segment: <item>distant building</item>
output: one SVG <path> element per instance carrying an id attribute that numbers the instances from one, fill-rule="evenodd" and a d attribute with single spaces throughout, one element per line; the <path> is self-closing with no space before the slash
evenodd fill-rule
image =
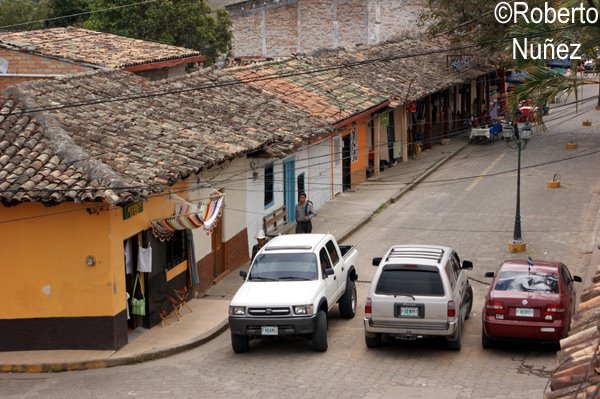
<path id="1" fill-rule="evenodd" d="M 224 6 L 231 13 L 233 24 L 233 54 L 237 57 L 259 56 L 264 57 L 276 57 L 289 55 L 293 53 L 305 53 L 324 48 L 350 47 L 359 44 L 377 44 L 397 36 L 411 36 L 420 30 L 417 26 L 418 15 L 425 5 L 424 0 L 255 0 L 233 2 L 224 0 L 214 0 L 215 5 Z"/>
<path id="2" fill-rule="evenodd" d="M 10 85 L 29 80 L 51 79 L 68 74 L 81 73 L 99 69 L 124 69 L 151 80 L 164 79 L 184 74 L 187 64 L 205 61 L 204 57 L 197 51 L 185 48 L 131 38 L 79 28 L 69 27 L 16 32 L 0 32 L 0 90 Z"/>

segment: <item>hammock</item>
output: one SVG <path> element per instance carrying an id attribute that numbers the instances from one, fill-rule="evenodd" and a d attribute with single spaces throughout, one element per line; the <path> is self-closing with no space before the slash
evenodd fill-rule
<path id="1" fill-rule="evenodd" d="M 153 235 L 161 241 L 169 240 L 173 235 L 175 230 L 180 230 L 195 229 L 201 227 L 205 230 L 206 234 L 210 234 L 215 226 L 222 213 L 223 202 L 224 198 L 221 193 L 217 196 L 212 196 L 208 199 L 200 201 L 198 205 L 192 204 L 178 197 L 173 216 L 161 219 L 151 221 Z"/>

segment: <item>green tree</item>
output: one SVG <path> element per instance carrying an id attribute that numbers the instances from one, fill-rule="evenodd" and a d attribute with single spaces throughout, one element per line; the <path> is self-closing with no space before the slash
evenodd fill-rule
<path id="1" fill-rule="evenodd" d="M 565 74 L 558 73 L 546 67 L 546 61 L 551 54 L 544 54 L 544 60 L 524 59 L 518 52 L 515 61 L 517 67 L 528 72 L 530 76 L 523 84 L 517 86 L 515 90 L 509 98 L 509 102 L 513 107 L 519 100 L 527 98 L 532 100 L 539 106 L 551 102 L 559 93 L 573 93 L 576 100 L 579 100 L 577 87 L 582 85 L 599 84 L 598 75 L 593 79 L 587 77 L 583 78 L 577 75 L 577 65 L 583 60 L 571 59 L 571 74 Z M 596 60 L 596 68 L 600 67 L 600 23 L 592 24 L 584 23 L 578 18 L 566 24 L 555 23 L 549 24 L 545 23 L 515 24 L 511 29 L 511 36 L 516 37 L 530 36 L 528 44 L 539 45 L 543 46 L 547 41 L 557 46 L 564 43 L 571 50 L 571 44 L 581 44 L 577 56 L 585 54 Z M 559 3 L 561 7 L 570 8 L 580 6 L 582 0 L 564 0 Z M 588 0 L 583 2 L 584 7 L 598 9 L 600 0 Z M 600 96 L 597 103 L 600 107 Z"/>
<path id="2" fill-rule="evenodd" d="M 84 24 L 85 28 L 131 37 L 185 47 L 200 51 L 207 59 L 207 63 L 213 63 L 219 55 L 226 53 L 231 49 L 231 19 L 226 11 L 220 10 L 213 13 L 204 0 L 157 0 L 157 1 L 124 8 L 118 8 L 91 14 L 89 18 Z M 123 5 L 120 0 L 92 0 L 89 4 L 90 11 L 106 9 Z"/>
<path id="3" fill-rule="evenodd" d="M 49 8 L 48 0 L 10 0 L 8 1 L 0 1 L 0 30 L 7 31 L 26 30 L 43 28 L 43 22 L 37 22 L 48 18 Z"/>
<path id="4" fill-rule="evenodd" d="M 84 14 L 89 11 L 88 1 L 84 0 L 48 0 L 49 4 L 49 14 L 48 16 L 49 20 L 45 22 L 45 27 L 51 28 L 52 27 L 60 27 L 78 25 L 82 25 L 84 21 L 88 18 L 88 14 Z"/>
<path id="5" fill-rule="evenodd" d="M 598 61 L 600 46 L 600 22 L 595 24 L 587 24 L 576 21 L 565 24 L 553 23 L 527 23 L 521 20 L 516 24 L 501 24 L 495 19 L 494 10 L 498 2 L 491 2 L 487 0 L 427 0 L 428 6 L 420 17 L 421 23 L 431 35 L 443 34 L 456 42 L 467 41 L 480 44 L 480 50 L 485 51 L 504 59 L 502 66 L 513 67 L 527 71 L 530 77 L 508 95 L 509 109 L 514 111 L 519 100 L 530 99 L 540 107 L 554 99 L 557 94 L 565 92 L 574 92 L 577 97 L 577 87 L 583 84 L 597 84 L 599 80 L 577 78 L 576 71 L 577 60 L 572 62 L 572 74 L 565 75 L 547 68 L 547 61 L 553 58 L 547 53 L 540 59 L 523 58 L 518 51 L 513 59 L 513 40 L 518 40 L 522 45 L 526 36 L 529 44 L 536 46 L 551 40 L 555 45 L 577 43 L 581 44 L 579 55 L 586 53 Z M 550 2 L 549 6 L 570 8 L 579 6 L 582 0 L 565 0 Z M 585 8 L 598 8 L 600 0 L 583 0 Z M 530 8 L 543 6 L 547 0 L 530 0 L 526 2 Z"/>

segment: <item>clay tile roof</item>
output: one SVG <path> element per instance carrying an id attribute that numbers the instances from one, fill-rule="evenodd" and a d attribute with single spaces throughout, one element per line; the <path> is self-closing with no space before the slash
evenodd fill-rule
<path id="1" fill-rule="evenodd" d="M 320 71 L 300 59 L 289 58 L 284 60 L 273 62 L 266 62 L 243 67 L 230 68 L 231 73 L 238 78 L 246 81 L 250 85 L 272 94 L 286 102 L 304 111 L 333 125 L 356 114 L 363 112 L 377 105 L 387 101 L 387 97 L 379 95 L 373 90 L 351 80 L 340 76 L 330 71 Z"/>
<path id="2" fill-rule="evenodd" d="M 545 399 L 555 399 L 572 398 L 583 399 L 600 397 L 600 266 L 598 266 L 591 286 L 583 290 L 576 312 L 572 319 L 569 336 L 560 341 L 561 350 L 557 354 L 557 368 L 551 378 L 549 390 L 545 394 Z"/>
<path id="3" fill-rule="evenodd" d="M 371 46 L 362 45 L 352 49 L 319 50 L 306 56 L 304 61 L 313 66 L 328 67 L 360 63 L 352 67 L 336 69 L 336 74 L 392 99 L 392 106 L 397 106 L 409 101 L 413 101 L 452 86 L 486 74 L 497 69 L 493 64 L 479 55 L 475 49 L 445 50 L 455 48 L 449 41 L 443 38 L 432 38 L 425 36 L 416 36 L 409 38 L 399 38 Z M 468 60 L 464 69 L 458 69 L 447 66 L 454 60 Z M 375 59 L 383 60 L 378 62 L 364 62 Z"/>
<path id="4" fill-rule="evenodd" d="M 145 198 L 152 193 L 162 192 L 165 187 L 209 167 L 270 146 L 281 153 L 288 153 L 304 143 L 329 133 L 330 129 L 322 121 L 283 103 L 275 97 L 243 84 L 231 84 L 232 78 L 217 70 L 207 69 L 169 81 L 151 82 L 125 71 L 106 71 L 45 81 L 30 82 L 8 89 L 0 100 L 0 200 L 6 204 L 33 201 L 53 202 L 98 200 L 113 204 Z M 78 103 L 89 104 L 84 106 L 63 106 Z M 148 93 L 160 93 L 152 97 Z"/>
<path id="5" fill-rule="evenodd" d="M 68 27 L 16 32 L 0 32 L 0 45 L 13 47 L 36 54 L 64 59 L 76 62 L 112 68 L 120 68 L 149 63 L 191 57 L 200 55 L 199 51 L 164 44 L 136 39 L 74 27 Z"/>

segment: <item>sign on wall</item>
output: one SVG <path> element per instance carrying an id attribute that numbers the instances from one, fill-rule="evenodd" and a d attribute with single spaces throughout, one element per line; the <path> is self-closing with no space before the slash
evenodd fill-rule
<path id="1" fill-rule="evenodd" d="M 139 201 L 128 205 L 123 207 L 123 220 L 126 220 L 142 212 L 143 212 L 143 202 Z"/>

